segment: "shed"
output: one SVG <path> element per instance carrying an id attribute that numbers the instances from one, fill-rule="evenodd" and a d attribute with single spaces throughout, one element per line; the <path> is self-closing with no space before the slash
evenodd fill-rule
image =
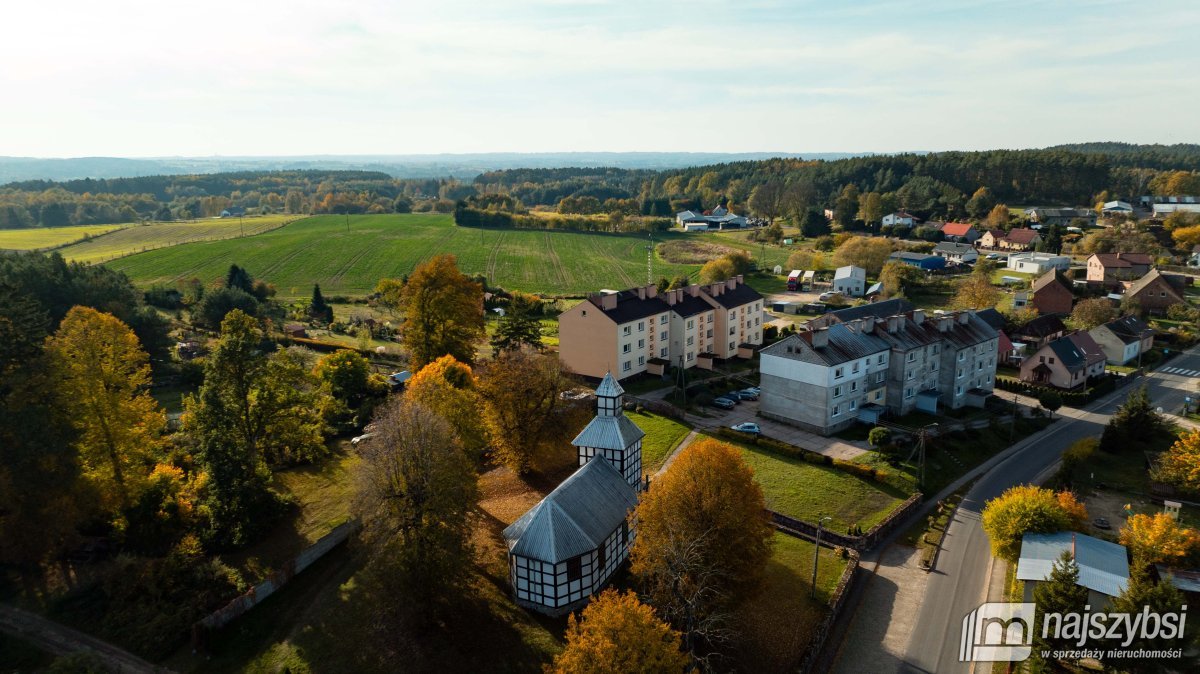
<path id="1" fill-rule="evenodd" d="M 1052 533 L 1029 533 L 1023 537 L 1016 578 L 1025 581 L 1025 601 L 1032 601 L 1033 591 L 1038 583 L 1048 578 L 1055 562 L 1064 551 L 1070 551 L 1079 569 L 1078 584 L 1088 589 L 1090 602 L 1094 610 L 1107 605 L 1112 597 L 1120 595 L 1126 588 L 1129 577 L 1129 569 L 1127 552 L 1124 546 L 1075 532 L 1063 531 Z"/>

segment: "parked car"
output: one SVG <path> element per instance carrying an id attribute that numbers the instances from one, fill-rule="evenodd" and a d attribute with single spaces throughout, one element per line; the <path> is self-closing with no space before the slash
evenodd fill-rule
<path id="1" fill-rule="evenodd" d="M 819 295 L 818 300 L 821 302 L 826 302 L 833 298 L 833 297 L 839 293 L 831 292 L 824 292 Z"/>
<path id="2" fill-rule="evenodd" d="M 374 437 L 375 433 L 365 433 L 361 435 L 353 438 L 352 437 L 351 444 L 353 447 L 357 447 L 363 442 L 370 439 L 370 438 Z"/>
<path id="3" fill-rule="evenodd" d="M 754 401 L 758 400 L 759 396 L 759 391 L 752 389 L 744 389 L 738 392 L 738 394 L 742 400 L 747 400 Z"/>
<path id="4" fill-rule="evenodd" d="M 712 406 L 727 410 L 732 410 L 735 406 L 735 402 L 729 398 L 723 397 L 718 397 L 711 402 Z"/>
<path id="5" fill-rule="evenodd" d="M 731 426 L 732 430 L 755 435 L 761 435 L 761 429 L 757 423 L 749 422 L 746 422 Z"/>

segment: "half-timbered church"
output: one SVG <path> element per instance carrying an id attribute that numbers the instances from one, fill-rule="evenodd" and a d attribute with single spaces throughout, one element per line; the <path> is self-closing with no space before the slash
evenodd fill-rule
<path id="1" fill-rule="evenodd" d="M 607 373 L 596 390 L 597 414 L 572 442 L 577 449 L 580 468 L 503 532 L 509 551 L 510 575 L 516 601 L 520 605 L 553 616 L 562 615 L 587 603 L 590 596 L 604 587 L 629 554 L 635 533 L 633 517 L 641 486 L 641 443 L 645 433 L 623 414 L 623 388 Z"/>

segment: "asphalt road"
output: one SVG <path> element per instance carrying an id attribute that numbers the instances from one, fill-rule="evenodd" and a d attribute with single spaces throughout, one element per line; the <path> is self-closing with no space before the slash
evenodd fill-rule
<path id="1" fill-rule="evenodd" d="M 990 552 L 988 540 L 980 525 L 980 513 L 985 503 L 1013 485 L 1040 482 L 1050 475 L 1063 450 L 1076 440 L 1100 434 L 1107 420 L 1133 388 L 1126 387 L 1086 407 L 1081 417 L 1060 420 L 1044 435 L 1025 441 L 1025 446 L 980 478 L 966 495 L 946 533 L 943 547 L 929 581 L 916 625 L 900 672 L 965 673 L 971 671 L 971 663 L 958 662 L 961 620 L 986 599 Z M 1187 394 L 1196 400 L 1198 379 L 1158 371 L 1131 385 L 1147 385 L 1151 400 L 1165 412 L 1178 413 Z M 1200 349 L 1194 349 L 1166 363 L 1162 369 L 1200 370 Z"/>

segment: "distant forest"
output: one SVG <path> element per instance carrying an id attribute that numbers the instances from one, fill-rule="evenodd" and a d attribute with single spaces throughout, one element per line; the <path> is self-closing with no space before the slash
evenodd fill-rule
<path id="1" fill-rule="evenodd" d="M 659 170 L 615 168 L 524 168 L 482 172 L 468 183 L 453 178 L 397 179 L 382 171 L 336 170 L 282 170 L 59 181 L 23 181 L 0 186 L 0 229 L 215 217 L 227 210 L 249 213 L 376 213 L 422 211 L 453 212 L 460 201 L 479 211 L 522 213 L 537 206 L 572 215 L 669 216 L 682 209 L 709 209 L 723 203 L 744 214 L 802 220 L 823 209 L 833 209 L 837 220 L 868 220 L 901 207 L 924 218 L 982 218 L 995 204 L 1090 207 L 1105 199 L 1133 199 L 1144 194 L 1171 195 L 1200 193 L 1200 145 L 1134 145 L 1119 143 L 1086 143 L 1035 150 L 1004 150 L 863 156 L 828 160 L 778 158 Z"/>

